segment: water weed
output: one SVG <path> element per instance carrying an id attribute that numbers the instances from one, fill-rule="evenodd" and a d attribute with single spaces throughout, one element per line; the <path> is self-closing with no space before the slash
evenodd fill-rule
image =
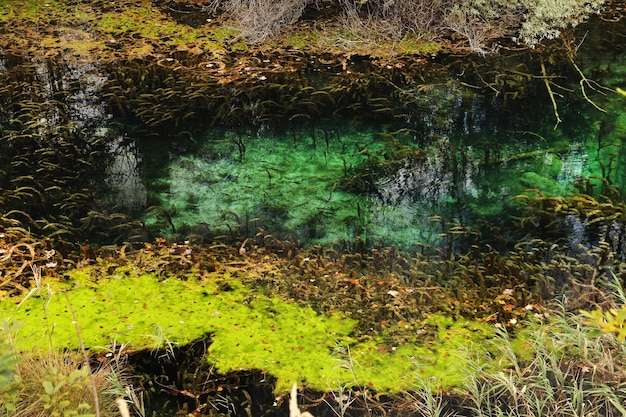
<path id="1" fill-rule="evenodd" d="M 324 397 L 324 402 L 328 405 L 337 417 L 344 417 L 354 402 L 358 400 L 363 405 L 367 406 L 367 397 L 368 393 L 360 386 L 357 375 L 356 367 L 360 366 L 352 356 L 350 352 L 350 347 L 338 344 L 333 353 L 336 363 L 335 371 L 333 376 L 334 381 L 328 383 L 332 394 L 333 404 Z M 368 411 L 366 415 L 370 415 L 370 410 L 365 407 Z"/>

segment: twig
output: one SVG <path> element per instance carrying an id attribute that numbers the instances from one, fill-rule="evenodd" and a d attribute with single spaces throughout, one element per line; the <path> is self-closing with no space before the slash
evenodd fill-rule
<path id="1" fill-rule="evenodd" d="M 100 417 L 100 413 L 99 398 L 96 384 L 95 379 L 93 375 L 93 371 L 90 364 L 88 355 L 87 355 L 83 340 L 81 336 L 75 311 L 67 293 L 64 293 L 66 299 L 71 312 L 74 325 L 77 337 L 83 357 L 84 364 L 87 369 L 89 374 L 94 401 L 95 413 L 95 417 Z"/>
<path id="2" fill-rule="evenodd" d="M 550 97 L 553 106 L 553 110 L 556 118 L 556 123 L 553 129 L 556 129 L 559 124 L 562 120 L 559 115 L 558 108 L 554 95 L 554 93 L 550 85 L 550 82 L 546 70 L 543 58 L 541 58 L 541 69 L 543 77 L 543 80 Z"/>
<path id="3" fill-rule="evenodd" d="M 598 88 L 604 89 L 610 92 L 610 89 L 602 86 L 596 82 L 587 78 L 579 67 L 574 60 L 574 56 L 577 54 L 580 47 L 587 37 L 587 32 L 575 48 L 572 48 L 569 42 L 564 38 L 563 39 L 564 44 L 568 51 L 568 58 L 570 62 L 581 78 L 579 83 L 581 88 L 582 93 L 586 101 L 599 111 L 606 113 L 607 111 L 599 106 L 593 101 L 589 98 L 585 89 L 585 85 L 589 86 L 592 89 L 600 93 L 602 93 Z M 597 87 L 599 88 L 594 87 L 594 83 Z"/>
<path id="4" fill-rule="evenodd" d="M 306 412 L 301 412 L 298 406 L 297 393 L 297 385 L 298 384 L 294 383 L 291 391 L 289 405 L 290 413 L 290 417 L 313 417 L 312 413 Z"/>

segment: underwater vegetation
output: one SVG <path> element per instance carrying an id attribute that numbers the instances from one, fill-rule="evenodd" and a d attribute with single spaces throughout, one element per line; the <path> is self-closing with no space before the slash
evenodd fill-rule
<path id="1" fill-rule="evenodd" d="M 17 389 L 33 354 L 78 352 L 66 369 L 53 363 L 35 377 L 31 397 L 62 415 L 89 414 L 99 406 L 82 397 L 68 406 L 65 387 L 84 386 L 96 377 L 85 375 L 86 363 L 102 370 L 124 358 L 135 382 L 121 378 L 114 395 L 127 400 L 138 415 L 143 408 L 199 415 L 259 415 L 286 412 L 285 394 L 296 384 L 303 387 L 301 409 L 316 415 L 433 414 L 433 410 L 485 414 L 618 415 L 623 409 L 623 304 L 618 289 L 624 285 L 623 110 L 624 57 L 611 38 L 623 39 L 622 28 L 598 23 L 599 39 L 578 44 L 568 37 L 533 51 L 519 50 L 484 59 L 445 55 L 384 63 L 354 55 L 342 62 L 322 55 L 310 57 L 301 48 L 283 47 L 277 52 L 244 53 L 249 47 L 224 26 L 203 37 L 200 21 L 181 30 L 171 18 L 151 22 L 153 2 L 107 4 L 95 31 L 88 32 L 88 2 L 76 4 L 76 26 L 53 23 L 67 12 L 58 1 L 43 5 L 24 1 L 25 8 L 10 7 L 2 16 L 2 28 L 30 27 L 23 38 L 4 39 L 0 68 L 0 312 L 4 326 L 0 364 L 0 399 L 19 407 Z M 588 58 L 571 59 L 573 44 Z M 233 40 L 227 48 L 215 46 L 221 38 Z M 111 405 L 109 394 L 92 395 Z"/>
<path id="2" fill-rule="evenodd" d="M 456 344 L 471 339 L 482 340 L 492 332 L 488 327 L 480 324 L 456 323 L 437 316 L 431 317 L 422 324 L 440 330 L 426 346 L 402 344 L 394 347 L 381 348 L 389 343 L 383 336 L 359 342 L 355 335 L 356 321 L 342 316 L 340 312 L 321 315 L 306 307 L 252 292 L 226 274 L 206 278 L 203 283 L 159 281 L 156 277 L 147 275 L 137 277 L 120 272 L 125 278 L 99 279 L 98 283 L 79 277 L 79 273 L 90 274 L 88 270 L 70 274 L 73 287 L 70 293 L 48 280 L 48 295 L 35 293 L 15 310 L 4 310 L 16 320 L 23 323 L 12 341 L 23 349 L 32 350 L 50 345 L 55 348 L 76 349 L 75 331 L 71 325 L 73 318 L 81 323 L 81 338 L 94 354 L 105 351 L 109 345 L 126 345 L 131 350 L 160 349 L 163 345 L 167 349 L 188 344 L 206 337 L 207 358 L 214 366 L 216 371 L 224 374 L 244 369 L 260 369 L 276 378 L 274 390 L 284 393 L 295 382 L 305 382 L 311 389 L 324 390 L 330 383 L 350 381 L 351 375 L 337 366 L 335 358 L 342 346 L 349 346 L 351 354 L 360 364 L 355 377 L 382 392 L 396 392 L 409 386 L 411 381 L 404 380 L 414 366 L 408 358 L 412 356 L 424 359 L 424 371 L 441 380 L 442 386 L 461 382 L 458 373 L 462 366 L 446 349 L 456 349 Z M 442 338 L 455 338 L 455 343 L 442 346 Z M 377 372 L 376 364 L 385 365 L 386 373 Z M 75 316 L 68 314 L 70 302 L 76 310 Z"/>
<path id="3" fill-rule="evenodd" d="M 467 231 L 484 220 L 500 222 L 502 210 L 515 210 L 508 197 L 519 194 L 521 186 L 541 186 L 549 194 L 567 192 L 569 180 L 577 176 L 601 176 L 620 186 L 619 132 L 623 123 L 606 117 L 550 136 L 543 125 L 536 131 L 526 130 L 526 111 L 547 114 L 536 106 L 528 107 L 522 100 L 544 91 L 539 69 L 562 73 L 568 50 L 553 44 L 539 54 L 552 56 L 550 61 L 525 52 L 487 61 L 449 57 L 380 69 L 365 59 L 353 59 L 349 70 L 305 59 L 295 50 L 279 64 L 272 56 L 214 57 L 192 50 L 173 50 L 165 56 L 121 57 L 117 61 L 69 62 L 57 55 L 30 61 L 8 51 L 4 58 L 2 106 L 4 157 L 3 208 L 6 227 L 29 229 L 63 242 L 88 241 L 104 244 L 151 239 L 163 234 L 183 240 L 189 238 L 242 240 L 263 231 L 283 239 L 291 238 L 324 243 L 345 239 L 363 239 L 367 244 L 434 243 L 436 236 L 447 232 L 430 219 L 442 214 L 446 224 Z M 330 175 L 323 184 L 315 183 L 317 204 L 302 204 L 302 210 L 291 210 L 278 201 L 287 194 L 308 192 L 296 184 L 310 177 L 295 178 L 291 188 L 246 203 L 261 208 L 256 212 L 240 203 L 229 204 L 227 194 L 203 198 L 209 185 L 189 176 L 198 188 L 168 178 L 164 172 L 171 151 L 180 174 L 185 176 L 185 159 L 202 152 L 202 170 L 223 163 L 225 169 L 234 170 L 256 164 L 260 173 L 249 181 L 267 180 L 262 187 L 284 183 L 285 174 L 274 165 L 255 159 L 265 157 L 253 147 L 263 142 L 309 150 L 318 159 L 319 171 L 329 168 Z M 412 203 L 437 198 L 438 205 L 427 207 L 437 215 L 417 216 Z M 612 109 L 597 91 L 589 88 L 586 94 L 604 108 Z M 383 224 L 400 219 L 377 236 L 365 224 Z M 130 168 L 111 169 L 125 158 L 135 158 Z M 219 187 L 242 186 L 234 175 Z M 341 144 L 359 136 L 362 142 L 350 146 Z M 449 79 L 450 72 L 465 74 L 461 80 Z M 511 173 L 517 168 L 525 170 L 521 178 Z M 201 203 L 211 200 L 216 202 L 210 210 Z M 580 105 L 579 99 L 570 98 L 573 107 Z M 501 177 L 506 186 L 490 181 Z M 591 155 L 577 146 L 597 151 Z M 175 198 L 189 192 L 184 202 Z M 412 229 L 420 230 L 418 234 L 403 233 Z M 336 198 L 326 207 L 323 200 Z M 565 122 L 570 113 L 561 112 Z"/>
<path id="4" fill-rule="evenodd" d="M 522 202 L 524 214 L 517 219 L 521 229 L 536 234 L 541 229 L 540 235 L 549 237 L 551 241 L 565 244 L 574 251 L 605 247 L 608 255 L 616 257 L 620 262 L 624 262 L 624 213 L 626 212 L 623 198 L 618 189 L 602 178 L 581 180 L 575 185 L 580 191 L 568 197 L 547 196 L 536 190 L 532 190 L 527 194 L 514 197 Z"/>

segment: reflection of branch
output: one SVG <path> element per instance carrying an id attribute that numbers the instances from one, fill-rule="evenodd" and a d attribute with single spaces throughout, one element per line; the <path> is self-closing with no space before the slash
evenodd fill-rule
<path id="1" fill-rule="evenodd" d="M 554 128 L 555 129 L 562 120 L 559 114 L 558 109 L 552 88 L 551 89 L 550 81 L 547 75 L 545 66 L 543 58 L 541 58 L 541 69 L 543 77 L 543 80 L 550 97 L 553 106 L 553 110 L 557 121 Z"/>
<path id="2" fill-rule="evenodd" d="M 588 102 L 598 110 L 606 113 L 606 110 L 600 107 L 588 97 L 585 89 L 585 85 L 587 85 L 594 90 L 599 92 L 599 90 L 592 85 L 592 83 L 599 87 L 605 88 L 594 81 L 587 78 L 586 77 L 575 62 L 570 58 L 571 63 L 580 75 L 581 79 L 579 83 L 581 87 L 581 90 L 586 101 Z"/>
<path id="3" fill-rule="evenodd" d="M 599 111 L 607 113 L 605 112 L 607 111 L 600 107 L 588 97 L 585 87 L 587 86 L 594 90 L 603 94 L 600 89 L 611 91 L 607 88 L 602 86 L 596 82 L 587 78 L 579 67 L 574 60 L 574 58 L 580 46 L 584 41 L 586 37 L 586 33 L 585 35 L 579 44 L 573 49 L 570 44 L 565 38 L 563 40 L 564 44 L 568 51 L 568 58 L 573 67 L 577 71 L 581 78 L 579 84 L 580 84 L 582 93 L 586 101 Z"/>
<path id="4" fill-rule="evenodd" d="M 487 82 L 478 71 L 476 73 L 485 86 L 489 88 L 495 92 L 496 94 L 496 98 L 499 94 L 499 90 L 495 88 L 492 84 Z"/>

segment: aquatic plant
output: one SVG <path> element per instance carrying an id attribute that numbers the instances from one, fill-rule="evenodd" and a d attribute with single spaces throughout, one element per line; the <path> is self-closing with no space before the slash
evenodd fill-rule
<path id="1" fill-rule="evenodd" d="M 540 304 L 556 295 L 566 294 L 573 311 L 585 304 L 601 303 L 608 270 L 624 277 L 616 257 L 620 257 L 622 210 L 617 195 L 604 190 L 606 197 L 556 197 L 543 193 L 520 218 L 521 232 L 551 230 L 561 238 L 560 219 L 587 224 L 590 235 L 576 235 L 582 247 L 541 236 L 518 243 L 517 235 L 507 237 L 518 244 L 507 254 L 498 252 L 466 224 L 434 216 L 428 219 L 444 246 L 427 239 L 405 251 L 365 235 L 365 205 L 352 205 L 356 215 L 342 217 L 353 232 L 352 239 L 334 241 L 332 247 L 313 247 L 306 251 L 297 240 L 281 240 L 267 223 L 243 212 L 225 211 L 219 216 L 234 232 L 214 244 L 197 245 L 219 235 L 173 224 L 171 205 L 153 209 L 178 241 L 157 240 L 102 248 L 86 243 L 79 248 L 74 242 L 86 236 L 100 236 L 104 242 L 121 241 L 132 235 L 146 240 L 154 230 L 102 207 L 89 190 L 78 188 L 63 167 L 74 162 L 85 176 L 97 169 L 93 164 L 108 138 L 88 138 L 85 131 L 75 135 L 73 123 L 53 132 L 35 117 L 42 107 L 51 121 L 72 110 L 62 99 L 65 89 L 46 102 L 28 94 L 29 74 L 6 87 L 20 92 L 7 101 L 6 150 L 24 150 L 25 156 L 13 155 L 3 174 L 3 234 L 1 243 L 3 268 L 0 287 L 7 305 L 18 296 L 26 306 L 44 302 L 46 281 L 65 290 L 64 278 L 75 281 L 80 305 L 111 303 L 107 290 L 119 300 L 129 295 L 115 292 L 117 283 L 136 284 L 152 290 L 137 298 L 127 316 L 144 316 L 140 325 L 109 310 L 87 311 L 118 323 L 116 329 L 96 330 L 90 343 L 106 343 L 96 333 L 111 335 L 141 332 L 135 348 L 152 347 L 157 360 L 176 361 L 181 345 L 202 334 L 200 326 L 176 340 L 181 322 L 171 328 L 155 322 L 154 306 L 141 304 L 169 284 L 176 300 L 203 302 L 188 294 L 212 288 L 208 297 L 225 302 L 218 312 L 225 311 L 229 302 L 241 302 L 260 315 L 277 319 L 237 330 L 272 335 L 270 324 L 280 325 L 283 333 L 295 326 L 285 315 L 315 324 L 298 335 L 312 339 L 321 338 L 319 319 L 347 316 L 339 333 L 349 341 L 352 369 L 338 377 L 348 393 L 348 382 L 364 392 L 372 386 L 391 390 L 393 380 L 404 382 L 409 356 L 419 354 L 423 371 L 436 382 L 455 384 L 453 368 L 446 358 L 456 352 L 441 347 L 441 357 L 421 348 L 420 341 L 465 338 L 472 333 L 480 344 L 495 325 L 515 330 L 526 317 L 547 312 Z M 216 143 L 234 155 L 233 167 L 255 156 L 251 144 L 257 126 L 277 137 L 286 125 L 291 131 L 289 146 L 312 148 L 321 166 L 337 162 L 339 175 L 354 172 L 344 138 L 321 119 L 346 116 L 359 127 L 367 116 L 385 122 L 406 118 L 404 102 L 416 108 L 437 100 L 439 113 L 464 95 L 454 93 L 454 87 L 435 87 L 426 79 L 406 84 L 399 82 L 406 74 L 393 66 L 383 77 L 365 72 L 309 86 L 307 78 L 287 72 L 265 74 L 272 64 L 263 57 L 252 57 L 225 70 L 241 72 L 231 79 L 214 77 L 224 69 L 220 60 L 210 61 L 193 53 L 177 51 L 150 66 L 139 60 L 120 66 L 109 85 L 107 99 L 115 112 L 124 113 L 133 126 L 119 128 L 121 133 L 148 137 L 145 143 L 170 129 L 188 128 L 167 145 L 196 152 L 195 139 L 212 123 L 231 127 Z M 423 164 L 431 138 L 418 129 L 427 122 L 405 119 L 408 128 L 375 138 L 385 142 L 360 146 L 358 157 L 384 172 L 397 172 L 402 163 Z M 279 390 L 315 367 L 316 362 L 286 359 L 282 366 L 302 369 L 283 373 L 270 354 L 246 345 L 241 348 L 243 362 L 216 359 L 225 371 L 251 366 L 279 376 Z M 212 317 L 214 345 L 209 362 L 241 342 L 238 337 L 222 337 L 231 328 Z M 481 158 L 485 166 L 515 161 L 502 153 L 496 138 L 485 138 Z M 281 347 L 281 356 L 324 355 L 332 343 L 308 350 L 308 345 L 294 343 Z M 259 158 L 255 160 L 269 189 L 289 175 Z M 322 220 L 332 211 L 315 208 L 306 225 L 311 236 L 326 233 Z M 218 398 L 207 399 L 206 387 L 196 384 L 186 393 L 198 410 Z M 387 379 L 360 370 L 356 363 L 372 364 L 387 363 Z M 553 171 L 522 176 L 525 182 L 552 184 Z M 447 147 L 448 163 L 454 166 L 468 155 Z M 272 215 L 288 212 L 284 207 L 268 201 L 261 208 Z M 502 76 L 489 74 L 516 89 L 512 70 Z M 223 283 L 194 286 L 194 280 L 211 281 L 219 270 Z M 236 308 L 229 320 L 254 320 Z M 76 265 L 92 264 L 93 269 L 65 274 Z M 233 398 L 223 394 L 223 409 L 232 410 Z M 56 210 L 56 217 L 40 218 L 40 213 L 47 214 L 48 204 Z M 323 197 L 336 199 L 340 192 L 333 186 Z M 543 154 L 520 152 L 516 157 L 530 159 Z M 426 400 L 436 405 L 435 391 L 426 392 Z M 598 131 L 597 149 L 608 146 Z M 58 328 L 61 339 L 70 338 L 72 332 Z M 578 186 L 587 192 L 594 183 L 582 181 Z M 438 116 L 435 130 L 450 120 Z M 605 166 L 606 173 L 615 176 L 613 162 Z M 278 346 L 282 341 L 268 336 L 264 341 Z M 55 154 L 48 141 L 61 148 L 61 154 Z M 49 238 L 32 236 L 27 226 L 36 232 Z M 348 206 L 351 201 L 341 198 L 338 205 Z M 182 317 L 192 313 L 188 310 L 176 310 Z M 456 326 L 461 317 L 471 323 Z M 158 379 L 168 390 L 174 386 Z M 86 318 L 86 328 L 95 324 Z"/>
<path id="2" fill-rule="evenodd" d="M 167 348 L 158 355 L 172 360 L 178 345 L 201 338 L 207 333 L 211 334 L 208 359 L 222 372 L 242 368 L 262 369 L 279 378 L 275 389 L 281 391 L 295 380 L 306 377 L 308 385 L 324 389 L 332 372 L 333 361 L 329 359 L 327 364 L 319 359 L 329 356 L 328 348 L 338 340 L 350 345 L 351 355 L 364 365 L 351 377 L 364 386 L 369 384 L 382 390 L 394 390 L 397 385 L 406 383 L 403 376 L 412 364 L 403 358 L 411 356 L 423 358 L 425 370 L 441 379 L 442 384 L 454 384 L 456 376 L 447 358 L 453 357 L 443 343 L 434 354 L 431 347 L 415 345 L 422 337 L 414 329 L 437 329 L 435 340 L 452 340 L 467 341 L 470 334 L 478 343 L 487 336 L 489 325 L 467 324 L 456 325 L 449 319 L 430 316 L 425 309 L 418 315 L 413 311 L 415 302 L 434 303 L 435 298 L 447 299 L 447 292 L 417 287 L 408 288 L 383 276 L 389 273 L 382 269 L 378 278 L 366 269 L 354 278 L 348 278 L 341 262 L 324 261 L 322 257 L 308 261 L 301 255 L 295 254 L 273 266 L 269 264 L 260 269 L 255 261 L 256 244 L 248 241 L 246 253 L 238 253 L 242 260 L 241 266 L 257 266 L 245 273 L 240 269 L 235 273 L 256 286 L 261 285 L 284 297 L 297 297 L 301 303 L 312 302 L 319 312 L 273 297 L 265 297 L 245 286 L 222 268 L 218 253 L 205 253 L 189 246 L 165 245 L 161 248 L 147 247 L 133 256 L 124 252 L 119 267 L 104 263 L 94 269 L 70 272 L 75 287 L 69 293 L 72 305 L 81 307 L 76 312 L 86 346 L 105 346 L 112 339 L 129 343 L 136 349 L 153 348 L 155 340 Z M 25 336 L 21 343 L 36 343 L 28 334 L 51 333 L 52 345 L 73 346 L 74 332 L 60 325 L 42 328 L 30 313 L 19 334 Z M 21 310 L 40 303 L 47 305 L 46 312 L 57 321 L 67 317 L 66 302 L 53 295 L 51 299 L 31 296 L 12 316 L 21 317 Z M 397 254 L 386 252 L 387 270 L 393 271 L 405 261 Z M 47 282 L 55 293 L 68 288 L 63 282 L 48 278 Z M 372 364 L 380 363 L 388 358 L 384 375 L 370 371 Z M 204 305 L 208 299 L 213 312 L 209 319 L 194 306 Z M 353 337 L 363 337 L 367 329 L 375 329 L 378 335 L 371 340 L 355 341 Z M 283 339 L 287 328 L 296 337 L 288 340 Z M 176 304 L 159 301 L 164 298 L 181 300 Z M 162 278 L 140 272 L 143 267 Z M 133 302 L 121 301 L 129 296 L 128 290 L 133 294 Z M 366 310 L 360 303 L 368 298 L 370 305 Z M 509 301 L 515 304 L 529 301 L 522 298 Z M 343 317 L 342 310 L 360 321 Z M 225 260 L 238 252 L 233 247 Z M 316 340 L 314 345 L 306 345 L 305 340 Z M 378 267 L 384 258 L 375 257 Z M 171 312 L 165 316 L 161 315 L 164 308 Z M 392 257 L 398 257 L 398 261 L 389 263 Z M 164 291 L 176 295 L 169 298 Z M 154 337 L 156 324 L 160 330 Z M 304 327 L 294 323 L 308 323 Z M 185 275 L 189 281 L 180 281 Z M 345 375 L 336 375 L 345 381 Z M 101 301 L 92 303 L 94 297 Z"/>
<path id="3" fill-rule="evenodd" d="M 496 366 L 489 358 L 489 341 L 498 327 L 512 329 L 524 341 L 523 321 L 534 316 L 548 318 L 555 314 L 538 303 L 564 293 L 568 296 L 567 308 L 575 311 L 583 305 L 603 302 L 602 289 L 607 287 L 600 273 L 610 266 L 619 277 L 623 272 L 605 259 L 605 252 L 588 250 L 573 256 L 554 243 L 537 241 L 520 243 L 514 252 L 504 256 L 492 248 L 452 258 L 427 251 L 418 256 L 395 248 L 349 250 L 317 248 L 311 251 L 263 235 L 234 246 L 171 243 L 163 239 L 135 250 L 129 245 L 115 252 L 103 249 L 91 255 L 91 267 L 66 273 L 69 283 L 50 275 L 45 280 L 53 292 L 67 291 L 72 305 L 77 306 L 76 318 L 64 311 L 70 309 L 60 296 L 46 297 L 46 290 L 37 290 L 16 310 L 10 298 L 2 302 L 4 314 L 25 321 L 16 340 L 24 349 L 38 340 L 31 335 L 40 334 L 57 346 L 76 346 L 75 332 L 68 323 L 78 321 L 86 345 L 94 351 L 112 341 L 131 343 L 132 349 L 154 349 L 151 358 L 173 368 L 198 369 L 197 376 L 154 377 L 159 390 L 181 392 L 194 409 L 202 410 L 212 403 L 221 408 L 202 381 L 220 377 L 216 373 L 259 368 L 278 392 L 287 392 L 292 383 L 306 378 L 308 388 L 343 390 L 355 408 L 377 407 L 376 401 L 366 392 L 390 392 L 411 386 L 420 380 L 410 373 L 417 364 L 420 377 L 432 382 L 431 400 L 437 402 L 436 389 L 447 390 L 462 385 L 466 363 L 457 359 L 469 341 L 473 353 L 467 358 L 484 361 L 482 366 Z M 349 355 L 339 356 L 342 365 L 337 367 L 336 357 L 329 354 L 338 340 L 349 348 Z M 43 311 L 55 320 L 56 326 L 36 314 Z M 524 358 L 527 351 L 515 343 L 514 352 Z M 197 339 L 192 355 L 185 344 Z M 177 375 L 177 371 L 163 369 L 163 375 Z M 335 408 L 335 400 L 330 395 L 325 399 Z M 189 357 L 207 364 L 203 369 Z M 285 333 L 295 337 L 285 340 Z"/>
<path id="4" fill-rule="evenodd" d="M 2 117 L 8 121 L 0 136 L 1 159 L 4 168 L 0 185 L 3 196 L 0 202 L 0 209 L 6 222 L 11 222 L 13 233 L 19 228 L 57 239 L 77 237 L 81 235 L 81 220 L 95 204 L 91 194 L 103 183 L 106 161 L 106 137 L 95 133 L 96 126 L 105 115 L 91 97 L 80 96 L 87 87 L 96 89 L 99 81 L 96 64 L 68 64 L 61 71 L 61 64 L 47 65 L 39 63 L 25 63 L 22 57 L 14 57 L 15 65 L 2 73 L 2 83 L 5 93 L 0 97 L 3 103 Z M 82 112 L 90 112 L 91 119 L 84 118 Z M 82 76 L 90 72 L 91 78 Z"/>
<path id="5" fill-rule="evenodd" d="M 603 179 L 582 179 L 575 185 L 579 192 L 568 197 L 552 196 L 547 196 L 535 189 L 515 197 L 521 204 L 523 214 L 518 219 L 520 228 L 525 231 L 541 229 L 542 236 L 567 242 L 574 251 L 582 247 L 590 248 L 599 247 L 605 244 L 610 246 L 611 252 L 621 260 L 624 255 L 624 219 L 625 207 L 618 190 Z"/>

